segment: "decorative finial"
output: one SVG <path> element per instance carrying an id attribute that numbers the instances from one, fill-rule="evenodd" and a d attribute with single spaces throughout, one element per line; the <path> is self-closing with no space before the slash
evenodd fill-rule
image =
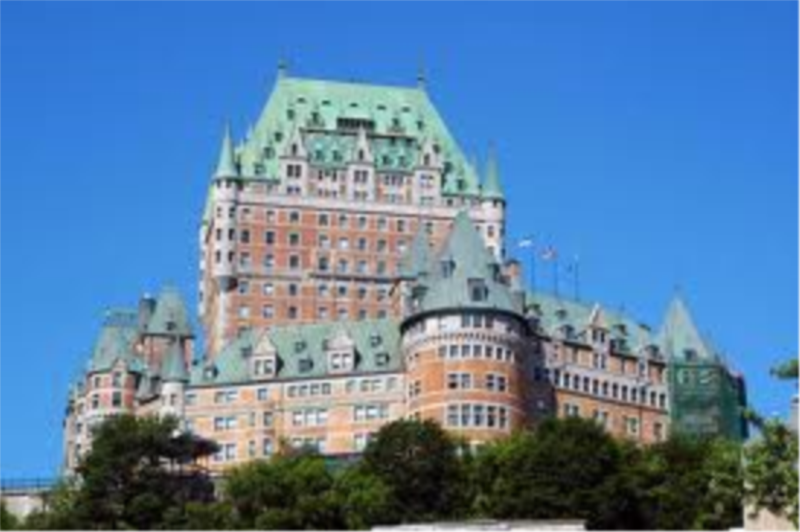
<path id="1" fill-rule="evenodd" d="M 420 60 L 420 63 L 418 68 L 417 77 L 417 84 L 419 89 L 425 90 L 426 86 L 426 78 L 424 60 Z"/>
<path id="2" fill-rule="evenodd" d="M 278 78 L 281 79 L 285 78 L 288 73 L 288 63 L 285 58 L 281 57 L 278 63 Z"/>

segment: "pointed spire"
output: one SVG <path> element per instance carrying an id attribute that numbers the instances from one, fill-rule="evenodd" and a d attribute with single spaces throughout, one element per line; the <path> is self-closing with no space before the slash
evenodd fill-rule
<path id="1" fill-rule="evenodd" d="M 690 358 L 697 360 L 711 361 L 717 358 L 699 332 L 689 311 L 679 293 L 675 293 L 668 308 L 659 336 L 659 344 L 668 357 L 686 360 Z"/>
<path id="2" fill-rule="evenodd" d="M 161 378 L 165 382 L 189 382 L 189 376 L 179 342 L 175 341 L 170 347 L 164 360 Z"/>
<path id="3" fill-rule="evenodd" d="M 480 194 L 480 181 L 478 171 L 478 166 L 477 157 L 473 156 L 471 163 L 465 169 L 464 175 L 465 187 L 463 193 L 468 196 L 476 196 Z"/>
<path id="4" fill-rule="evenodd" d="M 483 184 L 482 193 L 484 198 L 489 199 L 496 199 L 505 200 L 501 184 L 497 164 L 495 150 L 493 145 L 490 145 L 488 155 L 485 180 Z"/>
<path id="5" fill-rule="evenodd" d="M 224 178 L 237 177 L 238 173 L 234 158 L 234 149 L 230 131 L 230 126 L 228 123 L 226 126 L 219 160 L 215 174 L 215 178 Z"/>

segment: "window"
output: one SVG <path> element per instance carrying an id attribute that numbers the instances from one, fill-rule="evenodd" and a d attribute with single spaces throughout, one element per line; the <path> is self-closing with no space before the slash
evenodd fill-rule
<path id="1" fill-rule="evenodd" d="M 289 283 L 288 286 L 288 292 L 289 296 L 293 297 L 297 296 L 299 292 L 299 288 L 297 284 L 295 283 Z"/>
<path id="2" fill-rule="evenodd" d="M 358 405 L 354 407 L 353 416 L 354 421 L 360 422 L 361 421 L 369 421 L 381 419 L 388 419 L 389 411 L 388 405 L 384 404 L 370 404 L 368 405 Z"/>
<path id="3" fill-rule="evenodd" d="M 626 434 L 633 436 L 637 436 L 639 433 L 639 420 L 634 417 L 627 417 L 626 415 L 625 420 Z"/>
<path id="4" fill-rule="evenodd" d="M 331 353 L 329 360 L 329 364 L 332 371 L 338 371 L 352 369 L 353 359 L 352 353 L 346 352 L 344 353 Z"/>
<path id="5" fill-rule="evenodd" d="M 295 232 L 288 234 L 288 242 L 289 246 L 294 247 L 296 247 L 300 245 L 300 237 L 299 233 L 293 233 Z"/>
<path id="6" fill-rule="evenodd" d="M 507 380 L 507 376 L 496 374 L 490 373 L 485 376 L 486 389 L 493 392 L 506 392 L 508 387 Z"/>
<path id="7" fill-rule="evenodd" d="M 122 384 L 122 374 L 118 372 L 114 372 L 116 373 L 113 373 L 112 382 L 114 387 L 120 387 Z"/>
<path id="8" fill-rule="evenodd" d="M 289 222 L 294 224 L 295 223 L 299 223 L 300 221 L 300 213 L 297 211 L 291 211 L 289 214 Z"/>
<path id="9" fill-rule="evenodd" d="M 488 289 L 483 279 L 469 279 L 468 282 L 470 297 L 473 302 L 479 302 L 486 301 L 488 297 Z"/>
<path id="10" fill-rule="evenodd" d="M 264 305 L 262 308 L 262 317 L 266 319 L 272 319 L 274 316 L 274 307 L 271 305 Z"/>
<path id="11" fill-rule="evenodd" d="M 268 399 L 268 392 L 269 392 L 268 388 L 264 387 L 260 388 L 258 388 L 257 393 L 257 397 L 259 401 L 267 401 Z"/>
<path id="12" fill-rule="evenodd" d="M 476 403 L 447 404 L 446 411 L 446 425 L 453 427 L 469 427 L 499 429 L 506 430 L 509 426 L 509 416 L 507 407 L 497 405 Z"/>
<path id="13" fill-rule="evenodd" d="M 275 232 L 273 231 L 266 231 L 264 240 L 266 244 L 271 245 L 275 244 Z"/>
<path id="14" fill-rule="evenodd" d="M 297 307 L 291 305 L 288 309 L 288 318 L 291 319 L 297 319 L 298 315 L 298 311 Z"/>
<path id="15" fill-rule="evenodd" d="M 377 221 L 377 228 L 379 231 L 383 231 L 387 230 L 388 226 L 387 220 L 383 217 L 379 217 Z"/>
<path id="16" fill-rule="evenodd" d="M 121 392 L 115 391 L 112 395 L 112 407 L 113 407 L 117 408 L 122 407 L 122 397 Z"/>
<path id="17" fill-rule="evenodd" d="M 244 305 L 240 306 L 238 311 L 238 315 L 240 319 L 248 319 L 250 316 L 250 307 L 246 306 L 247 305 Z"/>
<path id="18" fill-rule="evenodd" d="M 264 256 L 263 262 L 264 268 L 269 269 L 273 269 L 275 265 L 275 260 L 273 255 L 269 254 L 268 254 Z"/>
<path id="19" fill-rule="evenodd" d="M 472 375 L 469 373 L 448 373 L 447 378 L 447 387 L 452 390 L 459 389 L 472 389 Z"/>
<path id="20" fill-rule="evenodd" d="M 319 214 L 318 217 L 318 225 L 321 226 L 328 226 L 329 224 L 329 218 L 328 214 Z"/>
<path id="21" fill-rule="evenodd" d="M 185 397 L 185 402 L 186 406 L 192 406 L 196 405 L 197 401 L 197 395 L 194 393 L 187 393 Z"/>
<path id="22" fill-rule="evenodd" d="M 657 441 L 663 441 L 664 439 L 664 425 L 660 422 L 654 422 L 653 428 L 654 432 L 654 439 Z"/>
<path id="23" fill-rule="evenodd" d="M 275 374 L 275 359 L 271 357 L 267 358 L 258 358 L 253 361 L 253 373 L 257 376 L 270 376 Z M 259 388 L 258 392 L 260 396 L 262 393 L 266 394 L 266 388 Z M 265 399 L 259 399 L 259 401 L 263 401 Z"/>
<path id="24" fill-rule="evenodd" d="M 249 244 L 250 242 L 250 236 L 251 234 L 249 229 L 242 229 L 240 232 L 240 242 L 244 244 Z"/>

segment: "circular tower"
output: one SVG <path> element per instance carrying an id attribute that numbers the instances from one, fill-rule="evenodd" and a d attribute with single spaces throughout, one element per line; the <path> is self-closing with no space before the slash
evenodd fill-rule
<path id="1" fill-rule="evenodd" d="M 407 409 L 411 417 L 437 420 L 444 427 L 474 445 L 505 436 L 528 422 L 525 410 L 528 325 L 510 290 L 501 277 L 499 264 L 487 249 L 469 218 L 463 211 L 457 216 L 451 233 L 438 257 L 428 263 L 426 274 L 418 276 L 417 284 L 411 291 L 410 311 L 401 325 L 402 351 L 406 368 L 408 390 Z"/>

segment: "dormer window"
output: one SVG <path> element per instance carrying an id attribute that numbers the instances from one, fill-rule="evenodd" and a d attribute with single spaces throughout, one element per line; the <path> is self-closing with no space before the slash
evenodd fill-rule
<path id="1" fill-rule="evenodd" d="M 562 336 L 565 339 L 572 339 L 574 336 L 574 328 L 572 325 L 566 324 L 560 328 Z"/>
<path id="2" fill-rule="evenodd" d="M 469 292 L 470 296 L 470 300 L 474 302 L 485 302 L 488 298 L 488 287 L 483 279 L 469 279 L 468 282 Z"/>
<path id="3" fill-rule="evenodd" d="M 329 354 L 329 365 L 330 371 L 335 372 L 349 371 L 353 369 L 353 352 L 334 352 Z"/>
<path id="4" fill-rule="evenodd" d="M 591 330 L 591 337 L 593 342 L 603 344 L 606 340 L 606 334 L 604 330 L 596 328 Z"/>
<path id="5" fill-rule="evenodd" d="M 556 316 L 559 320 L 563 320 L 567 318 L 567 312 L 566 310 L 562 308 L 563 309 L 558 309 L 555 314 Z"/>
<path id="6" fill-rule="evenodd" d="M 382 343 L 382 338 L 380 334 L 374 333 L 370 335 L 370 345 L 373 347 L 377 347 L 381 345 Z"/>
<path id="7" fill-rule="evenodd" d="M 170 320 L 166 322 L 166 327 L 167 331 L 171 332 L 176 330 L 177 329 L 177 325 L 175 321 L 174 320 Z"/>
<path id="8" fill-rule="evenodd" d="M 295 353 L 300 353 L 306 349 L 307 345 L 305 341 L 304 340 L 300 340 L 295 342 L 294 347 Z"/>
<path id="9" fill-rule="evenodd" d="M 298 366 L 299 372 L 304 373 L 310 372 L 313 368 L 313 362 L 310 358 L 306 358 L 298 360 Z"/>
<path id="10" fill-rule="evenodd" d="M 253 360 L 253 374 L 256 376 L 267 376 L 271 377 L 275 375 L 276 369 L 276 361 L 274 357 L 260 357 Z"/>
<path id="11" fill-rule="evenodd" d="M 390 357 L 388 353 L 384 352 L 383 352 L 376 354 L 376 365 L 380 367 L 383 367 L 388 365 Z"/>
<path id="12" fill-rule="evenodd" d="M 441 261 L 441 273 L 444 278 L 448 278 L 452 276 L 455 270 L 456 263 L 451 259 Z"/>
<path id="13" fill-rule="evenodd" d="M 697 360 L 698 359 L 698 355 L 696 350 L 691 348 L 688 348 L 684 350 L 684 356 L 686 360 L 692 362 Z"/>

